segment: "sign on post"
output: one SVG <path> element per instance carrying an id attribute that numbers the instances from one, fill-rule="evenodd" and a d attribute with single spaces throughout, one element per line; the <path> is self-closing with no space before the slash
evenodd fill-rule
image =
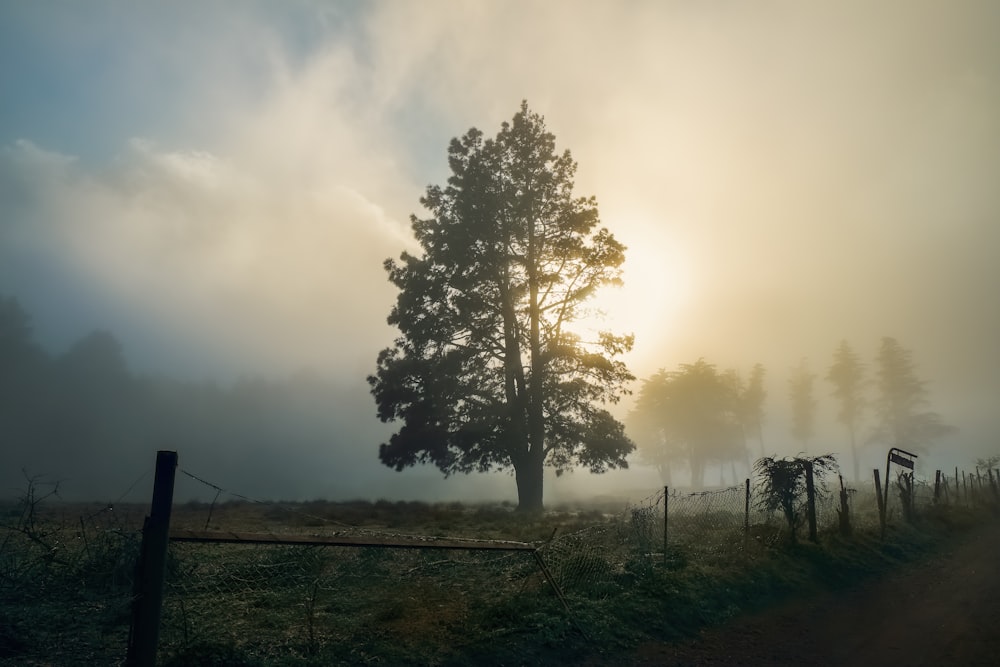
<path id="1" fill-rule="evenodd" d="M 914 461 L 895 453 L 890 450 L 889 458 L 891 462 L 903 467 L 913 470 L 914 468 Z M 911 455 L 915 457 L 916 459 L 916 455 Z"/>
<path id="2" fill-rule="evenodd" d="M 919 457 L 915 454 L 901 449 L 897 447 L 891 447 L 887 455 L 886 476 L 884 491 L 883 507 L 887 510 L 888 504 L 888 495 L 890 484 L 890 465 L 895 462 L 898 466 L 909 469 L 910 471 L 914 471 L 914 459 Z M 884 536 L 884 520 L 883 522 L 883 538 Z M 910 500 L 912 501 L 912 495 Z"/>

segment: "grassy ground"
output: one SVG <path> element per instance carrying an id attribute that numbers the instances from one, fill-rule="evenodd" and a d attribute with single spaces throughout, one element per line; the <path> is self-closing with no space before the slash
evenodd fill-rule
<path id="1" fill-rule="evenodd" d="M 699 539 L 697 523 L 689 517 L 686 538 L 662 549 L 662 538 L 619 503 L 559 508 L 541 515 L 521 515 L 508 506 L 381 502 L 186 504 L 174 508 L 174 528 L 330 534 L 366 531 L 538 542 L 546 573 L 530 553 L 173 543 L 170 548 L 159 661 L 167 665 L 503 664 L 612 661 L 645 641 L 668 641 L 811 589 L 849 586 L 933 551 L 952 535 L 986 519 L 986 511 L 954 507 L 926 508 L 915 526 L 896 522 L 883 542 L 869 523 L 847 538 L 831 529 L 821 533 L 819 543 L 787 544 L 776 524 L 753 524 L 749 538 L 743 534 L 741 517 L 711 517 Z M 127 643 L 132 570 L 139 543 L 142 508 L 45 504 L 3 508 L 0 536 L 0 664 L 120 664 Z"/>

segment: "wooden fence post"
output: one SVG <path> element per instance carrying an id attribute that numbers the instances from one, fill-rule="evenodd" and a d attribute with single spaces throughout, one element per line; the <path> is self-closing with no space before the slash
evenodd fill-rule
<path id="1" fill-rule="evenodd" d="M 176 451 L 157 451 L 154 485 L 150 513 L 145 519 L 140 554 L 136 569 L 131 624 L 126 661 L 127 667 L 154 667 L 156 659 L 163 592 L 163 584 L 175 474 L 178 458 Z"/>
<path id="2" fill-rule="evenodd" d="M 933 501 L 934 499 L 934 504 L 938 504 L 940 498 L 941 482 L 942 475 L 940 470 L 936 470 L 935 479 L 934 494 Z"/>
<path id="3" fill-rule="evenodd" d="M 749 524 L 750 502 L 750 480 L 748 477 L 745 481 L 745 498 L 744 521 L 744 552 L 747 549 L 749 540 Z"/>
<path id="4" fill-rule="evenodd" d="M 873 472 L 874 474 L 874 482 L 876 491 L 876 495 L 880 521 L 881 535 L 881 539 L 885 539 L 886 525 L 886 510 L 882 492 L 879 469 L 875 468 Z"/>
<path id="5" fill-rule="evenodd" d="M 841 534 L 845 537 L 851 535 L 851 528 L 848 498 L 848 493 L 844 485 L 843 479 L 842 475 L 838 475 L 840 484 L 840 502 L 839 525 Z"/>
<path id="6" fill-rule="evenodd" d="M 814 542 L 818 541 L 817 529 L 815 496 L 814 473 L 812 461 L 805 461 L 806 484 L 807 500 L 807 515 L 809 527 L 809 539 Z"/>
<path id="7" fill-rule="evenodd" d="M 667 563 L 668 527 L 669 492 L 669 487 L 664 485 L 664 508 L 663 531 L 663 561 L 665 566 Z"/>

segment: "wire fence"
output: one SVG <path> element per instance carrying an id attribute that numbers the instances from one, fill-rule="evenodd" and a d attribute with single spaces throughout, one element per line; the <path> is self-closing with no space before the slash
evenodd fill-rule
<path id="1" fill-rule="evenodd" d="M 125 659 L 132 599 L 133 576 L 141 540 L 141 512 L 113 504 L 59 504 L 58 485 L 39 478 L 29 478 L 21 499 L 0 509 L 0 665 L 118 665 Z"/>
<path id="2" fill-rule="evenodd" d="M 159 645 L 161 665 L 222 664 L 393 664 L 466 662 L 483 646 L 505 646 L 530 631 L 551 644 L 590 633 L 598 622 L 591 615 L 657 573 L 669 572 L 688 562 L 725 566 L 782 546 L 790 531 L 783 513 L 764 510 L 759 486 L 751 483 L 703 492 L 662 489 L 622 508 L 570 509 L 532 518 L 519 515 L 509 506 L 428 505 L 421 503 L 272 503 L 231 492 L 189 473 L 214 491 L 214 502 L 175 504 L 171 526 L 175 532 L 198 531 L 218 536 L 217 541 L 169 542 Z M 90 506 L 60 504 L 36 483 L 19 501 L 3 509 L 0 536 L 0 664 L 122 665 L 129 636 L 136 559 L 140 549 L 143 506 L 125 503 Z M 1000 502 L 995 476 L 976 473 L 933 479 L 896 477 L 883 489 L 889 528 L 931 514 L 937 508 L 972 508 Z M 881 524 L 873 483 L 846 484 L 818 488 L 816 516 L 820 537 L 842 530 L 841 514 L 846 500 L 853 531 L 876 532 Z M 246 533 L 382 544 L 365 546 L 224 542 L 226 536 Z M 513 532 L 531 549 L 498 550 Z M 442 549 L 439 535 L 456 535 L 471 538 Z M 511 661 L 531 661 L 531 656 L 516 654 Z"/>

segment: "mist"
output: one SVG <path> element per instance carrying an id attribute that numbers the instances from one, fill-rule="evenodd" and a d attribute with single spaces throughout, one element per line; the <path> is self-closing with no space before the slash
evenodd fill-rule
<path id="1" fill-rule="evenodd" d="M 26 471 L 62 480 L 67 496 L 111 500 L 151 468 L 156 448 L 177 449 L 183 469 L 230 491 L 260 498 L 510 499 L 514 482 L 505 474 L 444 479 L 434 468 L 393 471 L 378 463 L 377 449 L 393 428 L 378 421 L 365 379 L 396 332 L 384 323 L 395 296 L 381 262 L 415 246 L 407 222 L 427 184 L 445 183 L 447 141 L 475 125 L 490 136 L 526 98 L 578 162 L 577 192 L 597 197 L 603 222 L 626 246 L 625 287 L 598 298 L 608 329 L 637 334 L 628 364 L 638 379 L 700 359 L 745 373 L 757 362 L 767 368 L 765 441 L 778 454 L 797 453 L 789 425 L 788 376 L 802 358 L 822 378 L 841 339 L 849 341 L 870 367 L 882 336 L 893 336 L 912 353 L 931 408 L 958 429 L 920 462 L 927 474 L 997 453 L 1000 430 L 1000 313 L 994 293 L 1000 282 L 1000 190 L 994 184 L 1000 169 L 1000 9 L 992 2 L 697 3 L 641 2 L 585 6 L 574 3 L 315 3 L 304 0 L 275 7 L 264 3 L 122 7 L 119 3 L 4 5 L 0 15 L 0 296 L 15 299 L 30 323 L 29 350 L 3 357 L 3 386 L 42 412 L 4 411 L 11 424 L 0 444 L 0 494 L 16 494 Z M 546 502 L 600 493 L 645 492 L 661 483 L 654 471 L 634 460 L 630 469 L 597 477 L 581 471 L 547 483 Z M 815 451 L 843 452 L 845 438 L 828 385 L 819 378 Z M 12 359 L 34 358 L 33 389 L 9 389 L 14 367 Z M 216 490 L 181 474 L 178 497 L 211 499 Z M 865 466 L 877 466 L 885 453 L 871 448 Z M 627 400 L 613 409 L 624 419 L 632 403 Z"/>

